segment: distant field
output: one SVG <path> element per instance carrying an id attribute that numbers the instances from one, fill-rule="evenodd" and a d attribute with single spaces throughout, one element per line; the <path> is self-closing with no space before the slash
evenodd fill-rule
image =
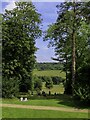
<path id="1" fill-rule="evenodd" d="M 63 72 L 60 70 L 47 70 L 39 71 L 35 69 L 33 72 L 34 75 L 41 76 L 56 76 L 60 77 L 65 78 L 65 72 Z"/>
<path id="2" fill-rule="evenodd" d="M 48 70 L 38 71 L 36 68 L 33 72 L 34 75 L 41 76 L 52 76 L 50 77 L 57 76 L 63 78 L 65 78 L 65 72 L 63 72 L 59 70 Z M 42 90 L 46 92 L 47 93 L 50 91 L 51 91 L 51 94 L 57 93 L 62 94 L 64 93 L 64 86 L 62 84 L 58 85 L 53 85 L 53 88 L 49 89 L 51 90 L 47 89 L 45 86 L 45 82 L 43 82 L 43 85 Z"/>

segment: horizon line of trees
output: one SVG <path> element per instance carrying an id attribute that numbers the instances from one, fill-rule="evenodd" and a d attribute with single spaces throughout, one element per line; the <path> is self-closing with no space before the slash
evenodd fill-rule
<path id="1" fill-rule="evenodd" d="M 41 63 L 43 62 L 37 63 L 39 62 L 36 63 L 34 68 L 38 70 L 62 70 L 63 66 L 63 64 L 59 63 L 51 62 L 47 62 Z"/>

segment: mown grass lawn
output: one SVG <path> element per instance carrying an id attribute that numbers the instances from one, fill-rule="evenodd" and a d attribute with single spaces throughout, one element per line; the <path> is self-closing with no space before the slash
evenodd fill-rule
<path id="1" fill-rule="evenodd" d="M 19 101 L 21 100 L 17 98 L 15 99 L 16 98 L 12 99 L 3 99 L 2 101 L 3 105 L 4 103 L 7 104 L 13 104 L 28 105 L 43 106 L 51 106 L 60 107 L 69 108 L 73 108 L 88 109 L 89 108 L 90 110 L 90 107 L 86 106 L 85 107 L 82 103 L 80 106 L 80 102 L 79 104 L 77 100 L 77 102 L 73 101 L 73 99 L 69 96 L 61 94 L 58 98 L 53 99 L 49 98 L 50 99 L 44 98 L 40 98 L 34 99 L 30 98 L 32 99 L 27 99 L 29 100 L 25 102 L 23 101 Z"/>
<path id="2" fill-rule="evenodd" d="M 46 110 L 35 110 L 27 109 L 23 108 L 25 109 L 17 108 L 9 108 L 3 107 L 2 112 L 2 117 L 5 118 L 88 118 L 88 113 L 81 113 L 67 112 L 56 111 Z"/>
<path id="3" fill-rule="evenodd" d="M 63 107 L 67 107 L 65 108 L 69 107 L 71 107 L 63 104 L 62 105 L 62 100 L 52 99 L 48 99 L 36 100 L 38 99 L 33 100 L 29 100 L 25 102 L 22 102 L 18 99 L 3 99 L 3 103 L 10 104 L 16 104 L 29 105 L 43 106 L 50 106 Z M 61 105 L 60 103 L 61 100 Z"/>
<path id="4" fill-rule="evenodd" d="M 65 108 L 65 105 L 62 105 L 58 103 L 61 101 L 54 99 L 46 99 L 36 100 L 38 99 L 32 100 L 33 99 L 30 100 L 29 98 L 29 100 L 25 102 L 21 102 L 19 99 L 3 99 L 3 103 L 10 104 L 18 104 L 27 105 L 31 105 L 44 106 L 58 106 L 56 107 L 64 106 Z M 67 107 L 67 106 L 66 105 L 66 107 Z"/>
<path id="5" fill-rule="evenodd" d="M 3 118 L 88 118 L 88 113 L 72 112 L 59 111 L 47 110 L 34 110 L 23 108 L 11 108 L 3 107 L 2 110 L 2 114 Z M 2 101 L 3 105 L 4 103 L 9 104 L 27 105 L 36 106 L 49 106 L 62 107 L 67 109 L 74 108 L 76 107 L 77 108 L 83 109 L 82 107 L 80 108 L 80 106 L 77 107 L 73 101 L 72 102 L 72 98 L 69 96 L 67 96 L 62 94 L 61 93 L 60 98 L 56 99 L 38 99 L 32 100 L 34 99 L 29 99 L 28 101 L 24 102 L 25 101 L 21 102 L 19 99 L 15 98 L 17 99 L 13 98 L 15 99 L 3 99 Z"/>

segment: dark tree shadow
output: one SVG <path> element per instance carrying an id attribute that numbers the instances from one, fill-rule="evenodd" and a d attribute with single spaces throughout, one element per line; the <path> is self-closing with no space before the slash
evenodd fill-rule
<path id="1" fill-rule="evenodd" d="M 60 94 L 57 99 L 61 102 L 58 102 L 58 104 L 65 105 L 66 106 L 73 107 L 79 109 L 86 109 L 84 108 L 89 109 L 90 109 L 90 107 L 89 103 L 82 102 L 79 100 L 75 100 L 71 97 L 73 96 L 62 94 Z"/>

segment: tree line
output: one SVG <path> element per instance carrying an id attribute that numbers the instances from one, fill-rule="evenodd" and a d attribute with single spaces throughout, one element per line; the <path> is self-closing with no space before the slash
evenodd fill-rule
<path id="1" fill-rule="evenodd" d="M 55 63 L 55 62 L 50 63 L 46 62 L 47 63 L 36 63 L 35 65 L 35 69 L 40 70 L 62 70 L 63 68 L 63 64 L 59 63 Z"/>
<path id="2" fill-rule="evenodd" d="M 60 64 L 63 64 L 63 69 L 66 73 L 65 95 L 66 94 L 71 94 L 74 98 L 78 98 L 79 100 L 83 100 L 88 102 L 90 99 L 90 80 L 89 82 L 90 77 L 89 73 L 90 73 L 90 23 L 90 2 L 77 2 L 73 1 L 75 2 L 65 2 L 61 3 L 56 6 L 58 10 L 58 16 L 56 22 L 50 25 L 48 29 L 44 32 L 44 41 L 49 41 L 49 46 L 55 48 L 55 52 L 56 58 L 52 58 L 53 60 L 57 60 Z M 32 91 L 33 85 L 32 72 L 34 68 L 36 60 L 35 59 L 35 51 L 36 53 L 37 49 L 35 46 L 36 39 L 40 37 L 42 34 L 42 30 L 40 29 L 40 25 L 42 21 L 41 16 L 37 11 L 35 7 L 32 3 L 33 2 L 16 2 L 16 6 L 17 7 L 12 10 L 6 10 L 4 14 L 2 14 L 2 51 L 3 55 L 2 56 L 2 76 L 3 80 L 2 85 L 2 94 L 3 96 L 8 93 L 6 91 L 10 88 L 14 88 L 10 91 L 9 89 L 10 94 L 15 95 L 19 91 L 24 91 L 28 92 L 28 89 Z"/>

